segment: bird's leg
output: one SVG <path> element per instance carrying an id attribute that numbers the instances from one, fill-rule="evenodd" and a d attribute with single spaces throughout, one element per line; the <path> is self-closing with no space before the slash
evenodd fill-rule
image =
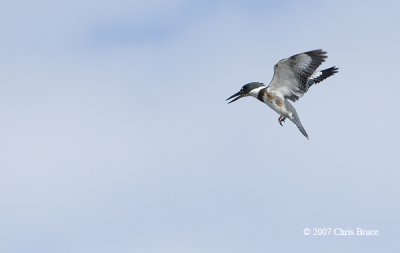
<path id="1" fill-rule="evenodd" d="M 282 126 L 283 126 L 282 122 L 284 122 L 286 118 L 282 116 L 279 116 L 278 121 L 278 123 Z"/>

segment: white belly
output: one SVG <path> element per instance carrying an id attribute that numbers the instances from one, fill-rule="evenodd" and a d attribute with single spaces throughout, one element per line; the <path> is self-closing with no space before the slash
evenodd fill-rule
<path id="1" fill-rule="evenodd" d="M 267 99 L 263 101 L 266 104 L 272 109 L 280 115 L 284 117 L 292 119 L 291 118 L 293 113 L 287 110 L 287 108 L 284 103 L 284 106 L 277 106 L 279 105 L 274 102 L 271 102 L 271 101 Z"/>

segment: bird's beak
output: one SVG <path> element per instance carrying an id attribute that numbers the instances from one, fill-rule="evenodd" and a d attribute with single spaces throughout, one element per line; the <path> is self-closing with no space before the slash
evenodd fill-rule
<path id="1" fill-rule="evenodd" d="M 227 101 L 233 98 L 233 100 L 229 101 L 228 104 L 229 104 L 236 101 L 241 98 L 244 97 L 244 93 L 241 91 L 238 92 L 226 99 L 226 101 Z"/>

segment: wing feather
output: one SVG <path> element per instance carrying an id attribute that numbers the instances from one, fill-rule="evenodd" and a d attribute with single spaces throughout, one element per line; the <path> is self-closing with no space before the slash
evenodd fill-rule
<path id="1" fill-rule="evenodd" d="M 321 82 L 327 78 L 337 73 L 338 72 L 338 68 L 334 66 L 327 69 L 321 71 L 317 71 L 312 74 L 313 75 L 309 77 L 307 84 L 308 87 L 310 87 L 314 84 L 317 84 Z"/>
<path id="2" fill-rule="evenodd" d="M 293 101 L 295 101 L 304 95 L 307 91 L 309 87 L 307 84 L 310 77 L 327 57 L 325 52 L 321 50 L 314 50 L 312 51 L 306 52 L 294 55 L 288 58 L 282 60 L 275 64 L 274 69 L 274 75 L 272 80 L 269 86 L 272 89 L 276 90 L 277 93 L 282 94 L 283 97 Z"/>

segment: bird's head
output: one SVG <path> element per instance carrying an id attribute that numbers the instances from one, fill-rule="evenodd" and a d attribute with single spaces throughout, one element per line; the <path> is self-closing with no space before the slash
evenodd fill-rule
<path id="1" fill-rule="evenodd" d="M 229 101 L 228 100 L 232 99 L 232 100 L 228 102 L 228 104 L 238 100 L 239 99 L 243 97 L 250 96 L 258 97 L 257 96 L 258 92 L 255 91 L 258 91 L 260 87 L 265 87 L 263 83 L 257 82 L 252 82 L 243 86 L 240 90 L 240 91 L 234 94 L 225 100 Z"/>

